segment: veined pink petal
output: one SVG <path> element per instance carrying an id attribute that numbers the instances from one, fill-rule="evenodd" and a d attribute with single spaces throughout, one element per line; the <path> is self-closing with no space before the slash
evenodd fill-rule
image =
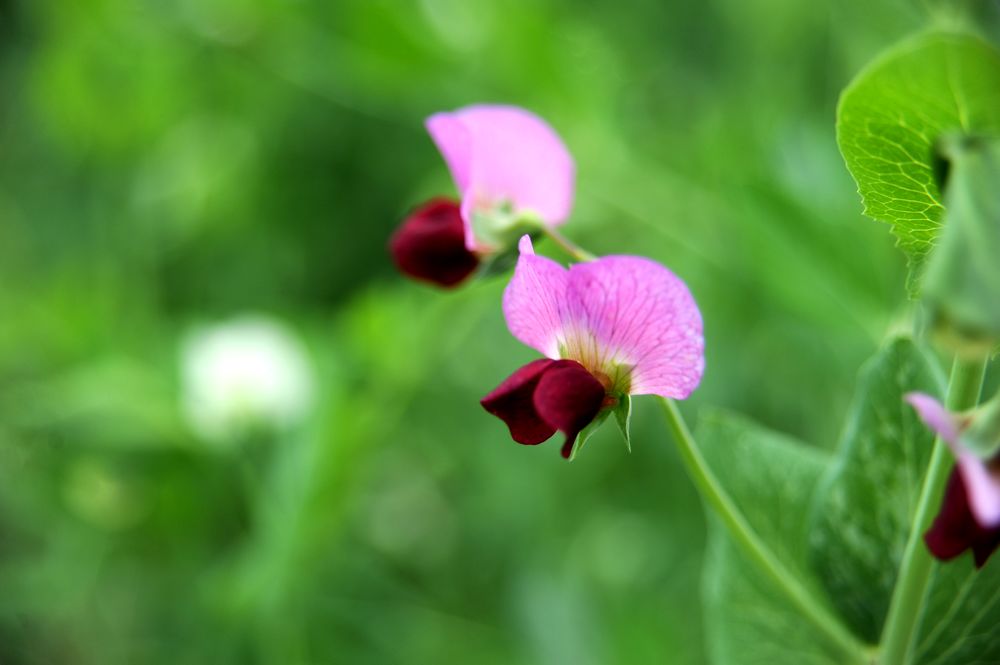
<path id="1" fill-rule="evenodd" d="M 508 327 L 515 338 L 550 358 L 558 359 L 563 330 L 562 306 L 565 302 L 569 271 L 550 259 L 535 255 L 529 235 L 524 235 L 519 242 L 520 255 L 513 276 L 504 293 L 503 308 Z"/>
<path id="2" fill-rule="evenodd" d="M 517 107 L 498 105 L 473 105 L 448 113 L 439 113 L 428 118 L 425 126 L 441 152 L 462 195 L 464 217 L 467 225 L 471 223 L 471 212 L 478 207 L 508 202 L 519 211 L 532 212 L 551 225 L 561 224 L 568 216 L 572 205 L 575 176 L 575 165 L 566 147 L 556 132 L 544 121 L 533 113 Z M 473 250 L 476 240 L 467 236 L 467 245 Z"/>
<path id="3" fill-rule="evenodd" d="M 630 394 L 653 394 L 680 399 L 687 397 L 699 384 L 704 370 L 704 345 L 701 315 L 691 294 L 684 282 L 665 267 L 649 259 L 629 256 L 608 256 L 595 261 L 576 264 L 569 269 L 566 306 L 571 346 L 581 343 L 585 348 L 592 337 L 592 346 L 598 355 L 597 364 L 623 364 L 632 368 Z"/>
<path id="4" fill-rule="evenodd" d="M 607 371 L 614 365 L 625 365 L 631 372 L 630 394 L 656 394 L 679 399 L 687 397 L 699 384 L 704 368 L 704 346 L 701 315 L 693 298 L 683 281 L 657 262 L 638 257 L 612 256 L 573 265 L 568 271 L 549 259 L 535 255 L 529 238 L 525 235 L 519 245 L 521 253 L 514 275 L 504 294 L 504 310 L 509 329 L 516 338 L 551 358 L 565 357 L 579 361 L 592 371 Z"/>
<path id="5" fill-rule="evenodd" d="M 977 522 L 984 528 L 1000 526 L 1000 481 L 988 468 L 986 462 L 962 443 L 960 427 L 954 415 L 947 411 L 943 405 L 931 396 L 920 393 L 909 393 L 905 399 L 913 406 L 924 423 L 945 441 L 954 455 L 968 496 L 969 507 Z"/>

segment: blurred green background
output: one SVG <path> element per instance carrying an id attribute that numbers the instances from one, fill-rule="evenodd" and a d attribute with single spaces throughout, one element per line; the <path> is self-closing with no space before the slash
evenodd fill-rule
<path id="1" fill-rule="evenodd" d="M 834 108 L 839 89 L 881 48 L 927 23 L 935 7 L 910 0 L 714 0 L 685 2 L 656 0 L 0 0 L 0 664 L 275 663 L 593 664 L 705 662 L 698 595 L 705 519 L 651 399 L 638 399 L 631 456 L 608 426 L 572 465 L 560 459 L 557 445 L 518 447 L 476 401 L 533 354 L 506 333 L 499 305 L 504 278 L 445 294 L 398 278 L 385 255 L 385 240 L 409 207 L 453 186 L 421 123 L 427 114 L 479 101 L 518 103 L 543 115 L 560 131 L 578 161 L 578 199 L 566 233 L 595 252 L 649 254 L 685 277 L 705 313 L 708 369 L 702 387 L 685 407 L 692 420 L 703 404 L 732 408 L 820 447 L 834 446 L 858 366 L 905 316 L 902 261 L 884 227 L 866 220 L 834 143 Z M 297 392 L 286 412 L 271 419 L 250 395 L 204 395 L 228 387 L 189 369 L 201 338 L 247 317 L 287 333 Z M 191 412 L 214 398 L 231 411 L 213 431 Z"/>

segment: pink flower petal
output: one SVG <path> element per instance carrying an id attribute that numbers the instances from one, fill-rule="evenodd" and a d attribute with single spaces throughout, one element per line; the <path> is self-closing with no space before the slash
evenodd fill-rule
<path id="1" fill-rule="evenodd" d="M 472 136 L 462 119 L 461 112 L 453 113 L 438 113 L 431 116 L 425 121 L 426 128 L 445 161 L 459 191 L 464 192 L 468 187 L 472 161 Z"/>
<path id="2" fill-rule="evenodd" d="M 526 235 L 519 242 L 520 256 L 512 278 L 504 293 L 503 308 L 508 327 L 515 338 L 550 358 L 558 359 L 563 327 L 562 307 L 565 301 L 569 272 L 557 263 L 547 258 L 538 256 L 534 253 L 530 237 Z"/>
<path id="3" fill-rule="evenodd" d="M 912 392 L 905 395 L 906 401 L 916 410 L 918 415 L 925 424 L 939 436 L 946 441 L 956 454 L 955 447 L 959 438 L 959 426 L 953 417 L 938 400 L 927 394 L 916 392 Z"/>
<path id="4" fill-rule="evenodd" d="M 954 415 L 947 411 L 943 405 L 931 396 L 920 393 L 909 393 L 905 399 L 913 406 L 924 423 L 945 441 L 954 455 L 968 495 L 969 507 L 977 522 L 984 528 L 988 528 L 1000 526 L 1000 480 L 992 474 L 985 461 L 963 444 L 959 425 Z"/>
<path id="5" fill-rule="evenodd" d="M 591 371 L 606 371 L 616 364 L 631 368 L 630 394 L 656 394 L 679 399 L 687 397 L 699 384 L 704 368 L 704 346 L 701 314 L 684 282 L 659 263 L 639 257 L 613 256 L 573 265 L 568 271 L 549 259 L 535 255 L 529 238 L 525 235 L 519 245 L 521 253 L 514 275 L 504 294 L 504 310 L 509 329 L 516 338 L 551 358 L 565 357 L 579 361 Z"/>
<path id="6" fill-rule="evenodd" d="M 963 447 L 957 454 L 957 463 L 967 490 L 970 508 L 977 521 L 982 527 L 987 528 L 1000 526 L 1000 483 L 990 472 L 983 460 Z"/>
<path id="7" fill-rule="evenodd" d="M 472 211 L 477 207 L 509 202 L 519 211 L 534 213 L 551 225 L 561 224 L 569 215 L 573 200 L 575 168 L 572 158 L 559 136 L 547 123 L 531 112 L 512 106 L 490 105 L 474 105 L 448 113 L 439 113 L 428 118 L 425 126 L 441 152 L 462 195 L 464 218 L 469 229 Z M 470 249 L 475 249 L 475 239 L 470 236 L 466 241 Z"/>
<path id="8" fill-rule="evenodd" d="M 704 345 L 701 314 L 685 283 L 665 267 L 649 259 L 627 256 L 610 256 L 594 261 L 572 265 L 569 271 L 566 306 L 571 350 L 574 345 L 581 344 L 585 355 L 588 342 L 598 356 L 596 364 L 622 364 L 632 367 L 630 394 L 654 394 L 677 399 L 684 399 L 699 385 L 704 369 Z"/>

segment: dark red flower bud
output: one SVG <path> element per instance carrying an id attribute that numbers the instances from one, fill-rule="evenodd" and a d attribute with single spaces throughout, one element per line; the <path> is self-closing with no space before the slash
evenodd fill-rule
<path id="1" fill-rule="evenodd" d="M 528 445 L 536 445 L 548 439 L 559 429 L 567 436 L 561 451 L 563 457 L 569 458 L 577 436 L 600 412 L 606 393 L 604 385 L 579 363 L 571 360 L 540 359 L 520 368 L 481 401 L 484 408 L 507 424 L 513 439 L 517 442 Z"/>
<path id="2" fill-rule="evenodd" d="M 433 199 L 410 214 L 392 236 L 389 242 L 389 250 L 399 270 L 410 277 L 445 287 L 452 287 L 463 281 L 478 267 L 479 258 L 466 248 L 464 227 L 458 202 L 441 198 Z"/>
<path id="3" fill-rule="evenodd" d="M 940 510 L 929 530 L 924 535 L 924 540 L 933 556 L 942 561 L 953 559 L 967 550 L 972 550 L 976 567 L 981 568 L 1000 544 L 1000 527 L 984 528 L 978 524 L 969 507 L 967 491 L 960 472 L 955 468 L 950 475 Z"/>

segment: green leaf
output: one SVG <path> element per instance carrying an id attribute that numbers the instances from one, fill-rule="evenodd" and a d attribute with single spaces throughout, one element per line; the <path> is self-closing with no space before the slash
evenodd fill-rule
<path id="1" fill-rule="evenodd" d="M 630 433 L 630 426 L 632 409 L 631 396 L 627 394 L 620 398 L 614 410 L 617 425 L 624 439 L 628 452 L 631 452 Z"/>
<path id="2" fill-rule="evenodd" d="M 893 48 L 862 71 L 845 90 L 839 103 L 837 129 L 839 148 L 856 182 L 868 216 L 890 224 L 899 244 L 910 260 L 910 291 L 915 295 L 917 279 L 927 256 L 938 238 L 944 206 L 935 173 L 934 143 L 945 133 L 976 134 L 1000 134 L 1000 53 L 978 38 L 961 34 L 935 32 L 920 35 Z"/>
<path id="3" fill-rule="evenodd" d="M 813 564 L 843 616 L 856 631 L 870 639 L 881 630 L 934 438 L 902 401 L 904 393 L 914 389 L 939 394 L 943 382 L 920 351 L 910 341 L 900 340 L 887 347 L 865 368 L 844 439 L 832 470 L 821 485 L 816 502 L 816 523 L 810 543 Z M 968 554 L 936 567 L 929 586 L 928 601 L 916 639 L 916 665 L 959 665 L 1000 662 L 1000 641 L 995 638 L 995 628 L 1000 622 L 1000 557 L 994 557 L 977 573 Z"/>
<path id="4" fill-rule="evenodd" d="M 758 535 L 771 547 L 776 556 L 821 598 L 823 592 L 806 567 L 806 533 L 809 497 L 828 462 L 826 454 L 738 418 L 718 413 L 702 417 L 697 438 L 710 465 Z M 844 665 L 843 653 L 821 632 L 803 619 L 800 613 L 760 570 L 732 543 L 725 529 L 714 518 L 711 522 L 704 584 L 707 642 L 712 664 L 726 665 Z"/>
<path id="5" fill-rule="evenodd" d="M 926 609 L 916 642 L 915 665 L 968 665 L 972 663 L 1000 663 L 1000 642 L 996 635 L 996 628 L 1000 621 L 1000 555 L 994 555 L 982 570 L 976 571 L 970 555 L 966 554 L 956 560 L 937 566 L 933 574 Z"/>
<path id="6" fill-rule="evenodd" d="M 934 438 L 903 398 L 909 390 L 939 394 L 942 383 L 923 354 L 908 340 L 900 339 L 888 345 L 864 367 L 836 460 L 822 482 L 815 501 L 815 525 L 810 533 L 810 560 L 842 616 L 857 634 L 876 643 L 882 628 Z"/>
<path id="7" fill-rule="evenodd" d="M 477 271 L 478 278 L 488 278 L 508 273 L 515 266 L 519 255 L 516 247 L 512 247 L 489 256 L 482 261 Z"/>
<path id="8" fill-rule="evenodd" d="M 600 428 L 611 413 L 611 409 L 602 409 L 591 423 L 586 426 L 577 436 L 574 442 L 572 450 L 568 459 L 572 461 L 583 447 L 592 435 Z"/>

